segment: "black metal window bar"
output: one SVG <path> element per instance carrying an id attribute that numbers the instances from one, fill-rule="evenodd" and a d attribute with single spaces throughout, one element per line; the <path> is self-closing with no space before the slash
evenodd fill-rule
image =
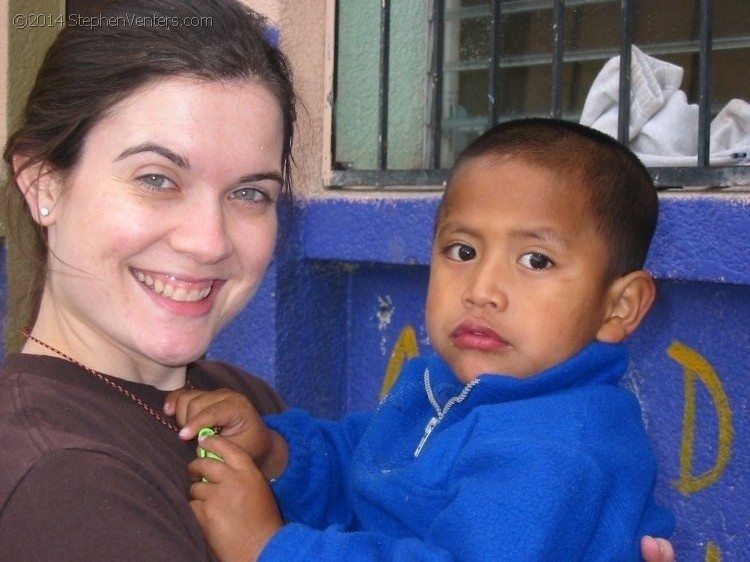
<path id="1" fill-rule="evenodd" d="M 441 167 L 440 156 L 443 78 L 444 16 L 445 0 L 432 0 L 432 24 L 430 28 L 431 59 L 429 96 L 430 118 L 430 140 L 425 159 L 427 165 L 426 169 L 388 170 L 388 78 L 390 42 L 390 0 L 381 0 L 380 37 L 380 72 L 377 170 L 333 170 L 329 184 L 332 188 L 397 189 L 413 189 L 417 187 L 442 186 L 447 178 L 447 169 Z M 700 0 L 699 74 L 700 87 L 697 166 L 685 167 L 653 167 L 648 170 L 659 188 L 700 186 L 721 187 L 750 185 L 750 169 L 745 166 L 711 167 L 709 154 L 711 86 L 712 22 L 712 0 Z M 620 76 L 619 81 L 618 135 L 619 141 L 627 141 L 630 116 L 630 72 L 635 0 L 621 0 Z M 551 117 L 561 117 L 565 19 L 564 14 L 565 0 L 553 0 L 553 33 Z M 499 45 L 501 0 L 491 0 L 489 7 L 491 24 L 489 73 L 488 112 L 491 123 L 498 123 L 501 118 L 498 111 L 499 75 Z"/>

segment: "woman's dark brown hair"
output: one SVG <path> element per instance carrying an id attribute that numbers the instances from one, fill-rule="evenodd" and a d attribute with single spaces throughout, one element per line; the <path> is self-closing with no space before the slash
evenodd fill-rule
<path id="1" fill-rule="evenodd" d="M 291 169 L 297 98 L 288 61 L 274 43 L 275 31 L 263 17 L 236 0 L 118 0 L 107 4 L 100 14 L 86 18 L 71 19 L 48 51 L 27 101 L 20 128 L 9 138 L 3 155 L 9 171 L 8 197 L 14 199 L 6 208 L 27 211 L 18 216 L 8 215 L 8 231 L 11 236 L 20 232 L 19 222 L 32 220 L 14 177 L 22 170 L 13 168 L 14 156 L 25 168 L 41 164 L 46 171 L 65 177 L 79 161 L 86 136 L 111 108 L 144 86 L 169 77 L 187 77 L 210 81 L 248 80 L 264 85 L 276 98 L 282 111 L 284 135 L 282 163 L 284 201 L 291 202 Z M 18 240 L 41 266 L 30 290 L 35 315 L 41 293 L 46 255 L 44 232 L 38 227 L 36 240 Z"/>

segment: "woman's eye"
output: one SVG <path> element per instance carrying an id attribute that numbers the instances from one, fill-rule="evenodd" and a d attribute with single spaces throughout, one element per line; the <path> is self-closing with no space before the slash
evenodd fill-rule
<path id="1" fill-rule="evenodd" d="M 451 245 L 446 248 L 445 253 L 449 259 L 463 262 L 471 260 L 476 257 L 476 251 L 473 247 L 463 244 L 456 243 Z"/>
<path id="2" fill-rule="evenodd" d="M 242 188 L 232 192 L 231 198 L 251 203 L 262 203 L 270 200 L 269 196 L 265 192 L 255 188 Z"/>
<path id="3" fill-rule="evenodd" d="M 551 259 L 542 253 L 534 252 L 530 252 L 521 256 L 519 263 L 524 267 L 535 270 L 542 270 L 553 266 L 554 264 Z"/>
<path id="4" fill-rule="evenodd" d="M 155 191 L 169 189 L 173 189 L 175 186 L 174 182 L 165 176 L 160 174 L 147 174 L 138 178 L 139 181 L 148 188 Z"/>

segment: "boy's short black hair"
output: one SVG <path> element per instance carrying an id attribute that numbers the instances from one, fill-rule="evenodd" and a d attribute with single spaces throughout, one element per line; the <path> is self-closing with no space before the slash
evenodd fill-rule
<path id="1" fill-rule="evenodd" d="M 450 194 L 454 176 L 463 165 L 477 157 L 493 157 L 499 160 L 519 158 L 530 164 L 551 170 L 558 174 L 563 186 L 584 188 L 589 195 L 587 207 L 598 220 L 598 230 L 605 239 L 610 251 L 609 275 L 612 279 L 643 268 L 656 225 L 658 213 L 658 197 L 652 178 L 640 160 L 626 147 L 608 135 L 577 123 L 551 118 L 529 118 L 509 121 L 494 126 L 471 143 L 457 158 L 437 213 L 439 219 Z"/>

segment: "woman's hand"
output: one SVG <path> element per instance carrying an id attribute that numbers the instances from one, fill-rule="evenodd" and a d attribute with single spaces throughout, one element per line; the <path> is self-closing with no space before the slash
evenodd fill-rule
<path id="1" fill-rule="evenodd" d="M 668 540 L 660 538 L 655 538 L 648 536 L 644 536 L 641 540 L 641 550 L 642 556 L 645 562 L 675 562 L 675 554 L 672 545 Z"/>
<path id="2" fill-rule="evenodd" d="M 250 457 L 235 444 L 221 437 L 211 437 L 200 440 L 201 446 L 222 458 L 223 462 L 208 458 L 197 459 L 188 466 L 191 474 L 197 481 L 191 487 L 191 506 L 202 528 L 208 544 L 220 560 L 227 562 L 256 560 L 270 538 L 283 527 L 283 522 L 276 503 L 267 481 Z"/>

